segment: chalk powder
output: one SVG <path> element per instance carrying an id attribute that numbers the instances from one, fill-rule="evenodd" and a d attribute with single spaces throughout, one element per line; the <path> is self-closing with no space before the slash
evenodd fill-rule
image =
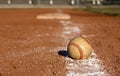
<path id="1" fill-rule="evenodd" d="M 102 61 L 100 61 L 100 58 L 99 60 L 95 52 L 93 51 L 90 57 L 88 58 L 90 59 L 82 60 L 74 60 L 68 57 L 65 58 L 66 62 L 66 66 L 67 72 L 66 76 L 106 76 L 107 74 L 105 69 L 104 71 L 104 66 L 101 65 Z M 81 30 L 77 25 L 69 21 L 60 21 L 60 23 L 61 23 L 63 27 L 63 31 L 62 31 L 61 35 L 64 39 L 65 42 L 69 41 L 69 40 L 70 36 L 69 38 L 68 34 L 72 34 L 77 35 L 75 34 L 80 34 Z M 95 36 L 87 35 L 83 35 L 89 37 L 93 37 Z M 74 26 L 69 26 L 72 25 Z"/>

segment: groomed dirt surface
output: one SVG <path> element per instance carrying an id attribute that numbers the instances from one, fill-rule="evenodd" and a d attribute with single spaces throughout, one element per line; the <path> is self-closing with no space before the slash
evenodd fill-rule
<path id="1" fill-rule="evenodd" d="M 76 36 L 83 36 L 91 42 L 96 54 L 100 60 L 101 64 L 105 67 L 101 70 L 106 70 L 106 74 L 98 75 L 89 75 L 92 76 L 119 76 L 120 70 L 120 17 L 107 16 L 103 15 L 94 14 L 78 10 L 72 9 L 49 9 L 45 8 L 47 9 L 0 9 L 0 76 L 67 76 L 65 75 L 71 76 L 67 74 L 68 70 L 66 68 L 66 56 L 62 54 L 61 56 L 60 51 L 66 52 L 67 45 L 70 39 Z M 35 18 L 39 15 L 44 14 L 46 13 L 65 13 L 70 15 L 72 19 L 68 20 L 50 19 L 39 19 Z M 65 25 L 72 27 L 68 29 Z M 83 76 L 81 75 L 75 75 L 78 76 Z M 66 22 L 66 24 L 62 24 Z M 88 75 L 83 75 L 86 76 Z"/>

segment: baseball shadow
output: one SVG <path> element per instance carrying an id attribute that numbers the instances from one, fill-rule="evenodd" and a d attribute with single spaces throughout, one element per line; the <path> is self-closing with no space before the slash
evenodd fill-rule
<path id="1" fill-rule="evenodd" d="M 65 57 L 68 57 L 68 53 L 67 50 L 60 50 L 59 49 L 58 54 Z"/>

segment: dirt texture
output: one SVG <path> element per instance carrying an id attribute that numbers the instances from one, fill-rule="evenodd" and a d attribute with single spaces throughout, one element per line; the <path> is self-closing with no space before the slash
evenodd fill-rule
<path id="1" fill-rule="evenodd" d="M 0 9 L 0 76 L 66 76 L 67 68 L 66 70 L 66 65 L 65 56 L 61 56 L 59 53 L 60 50 L 65 50 L 61 47 L 66 47 L 67 49 L 67 45 L 69 41 L 69 40 L 75 36 L 77 36 L 86 35 L 90 37 L 86 37 L 92 44 L 92 45 L 95 50 L 95 52 L 98 56 L 102 62 L 102 63 L 105 67 L 104 69 L 107 71 L 108 75 L 113 76 L 119 76 L 120 70 L 120 17 L 117 17 L 101 15 L 90 13 L 78 10 L 72 9 L 49 9 L 45 8 L 47 9 Z M 81 32 L 77 34 L 67 34 L 68 40 L 68 41 L 64 42 L 64 39 L 61 34 L 62 28 L 65 26 L 61 26 L 60 21 L 59 19 L 44 19 L 44 20 L 35 18 L 39 15 L 46 13 L 54 13 L 58 12 L 62 13 L 69 14 L 71 17 L 70 21 L 77 24 L 76 25 L 77 27 L 82 28 Z"/>

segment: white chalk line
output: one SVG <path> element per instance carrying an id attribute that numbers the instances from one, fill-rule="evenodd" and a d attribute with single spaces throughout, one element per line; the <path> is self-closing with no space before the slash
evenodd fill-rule
<path id="1" fill-rule="evenodd" d="M 101 65 L 102 61 L 100 61 L 100 58 L 99 60 L 95 52 L 93 51 L 91 55 L 87 61 L 87 59 L 85 60 L 74 60 L 68 57 L 65 58 L 66 62 L 66 68 L 68 72 L 67 72 L 66 76 L 105 76 L 106 74 L 106 72 L 103 67 L 105 67 Z M 63 26 L 63 30 L 61 34 L 62 38 L 63 36 L 64 42 L 64 43 L 68 43 L 68 41 L 69 41 L 71 37 L 70 35 L 76 36 L 76 35 L 80 34 L 81 30 L 82 31 L 80 27 L 78 27 L 78 25 L 70 21 L 60 21 L 61 25 Z M 91 35 L 81 35 L 84 37 L 95 37 L 95 35 L 93 34 Z M 79 26 L 83 27 L 82 24 L 79 24 Z"/>
<path id="2" fill-rule="evenodd" d="M 86 38 L 92 37 L 95 37 L 97 35 L 90 34 L 92 35 L 81 35 Z"/>
<path id="3" fill-rule="evenodd" d="M 89 59 L 83 60 L 75 60 L 68 58 L 66 58 L 66 68 L 68 71 L 67 76 L 105 76 L 106 75 L 106 71 L 105 71 L 103 67 L 102 69 L 103 66 L 99 63 L 101 63 L 100 59 L 98 59 L 96 54 L 93 52 L 92 53 Z"/>

